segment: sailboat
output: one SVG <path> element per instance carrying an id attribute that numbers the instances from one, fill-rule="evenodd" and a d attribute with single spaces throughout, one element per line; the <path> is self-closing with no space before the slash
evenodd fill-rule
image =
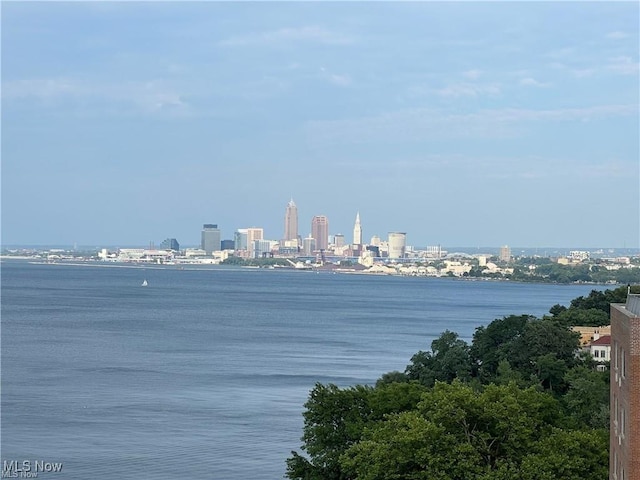
<path id="1" fill-rule="evenodd" d="M 149 286 L 148 285 L 148 283 L 146 279 L 145 278 L 141 285 L 143 287 Z"/>

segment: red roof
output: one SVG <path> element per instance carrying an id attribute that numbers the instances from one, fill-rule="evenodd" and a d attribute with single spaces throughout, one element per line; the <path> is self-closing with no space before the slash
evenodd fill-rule
<path id="1" fill-rule="evenodd" d="M 611 336 L 609 335 L 603 335 L 598 338 L 598 339 L 591 342 L 591 346 L 610 346 L 611 344 Z"/>

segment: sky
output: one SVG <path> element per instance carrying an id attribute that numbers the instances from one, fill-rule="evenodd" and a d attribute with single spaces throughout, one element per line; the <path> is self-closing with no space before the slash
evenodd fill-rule
<path id="1" fill-rule="evenodd" d="M 228 240 L 238 228 L 263 227 L 267 239 L 279 240 L 283 236 L 285 207 L 292 197 L 298 207 L 301 237 L 309 235 L 313 215 L 327 215 L 331 234 L 341 233 L 351 242 L 355 215 L 359 211 L 365 240 L 394 231 L 406 232 L 408 245 L 640 248 L 639 3 L 601 2 L 1 2 L 2 245 L 158 245 L 166 238 L 176 238 L 183 246 L 199 244 L 202 224 L 217 223 Z"/>

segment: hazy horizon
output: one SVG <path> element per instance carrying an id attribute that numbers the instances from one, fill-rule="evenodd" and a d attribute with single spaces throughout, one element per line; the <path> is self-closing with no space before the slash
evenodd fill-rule
<path id="1" fill-rule="evenodd" d="M 173 236 L 183 245 L 198 245 L 203 223 L 218 224 L 226 240 L 239 228 L 261 226 L 268 240 L 283 237 L 285 207 L 292 197 L 299 209 L 299 235 L 308 236 L 313 215 L 327 215 L 331 234 L 342 233 L 350 243 L 357 211 L 362 221 L 363 241 L 395 231 L 406 232 L 408 245 L 527 245 L 531 248 L 639 248 L 640 240 L 639 4 L 594 2 L 324 2 L 2 2 L 2 245 L 149 245 Z"/>

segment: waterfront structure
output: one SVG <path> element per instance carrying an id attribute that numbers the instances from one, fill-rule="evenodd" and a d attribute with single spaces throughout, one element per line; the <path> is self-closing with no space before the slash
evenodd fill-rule
<path id="1" fill-rule="evenodd" d="M 166 250 L 179 251 L 180 249 L 178 241 L 174 238 L 167 238 L 161 243 L 160 248 L 161 249 Z"/>
<path id="2" fill-rule="evenodd" d="M 610 399 L 611 414 L 610 419 L 610 480 L 640 480 L 640 295 L 628 293 L 626 304 L 611 304 L 611 342 Z"/>
<path id="3" fill-rule="evenodd" d="M 328 247 L 329 225 L 328 218 L 323 215 L 317 215 L 312 218 L 311 231 L 311 235 L 315 240 L 315 246 L 316 250 L 326 250 Z"/>
<path id="4" fill-rule="evenodd" d="M 205 251 L 207 255 L 211 255 L 215 251 L 220 250 L 221 242 L 221 234 L 217 224 L 204 224 L 203 229 L 201 235 L 201 249 Z"/>
<path id="5" fill-rule="evenodd" d="M 388 257 L 391 259 L 397 259 L 404 258 L 406 251 L 406 232 L 389 232 L 388 237 Z"/>
<path id="6" fill-rule="evenodd" d="M 297 207 L 292 198 L 286 208 L 285 215 L 284 242 L 298 240 L 298 212 Z"/>
<path id="7" fill-rule="evenodd" d="M 359 213 L 358 211 L 357 213 L 354 226 L 353 235 L 353 245 L 356 246 L 362 245 L 362 230 Z"/>

